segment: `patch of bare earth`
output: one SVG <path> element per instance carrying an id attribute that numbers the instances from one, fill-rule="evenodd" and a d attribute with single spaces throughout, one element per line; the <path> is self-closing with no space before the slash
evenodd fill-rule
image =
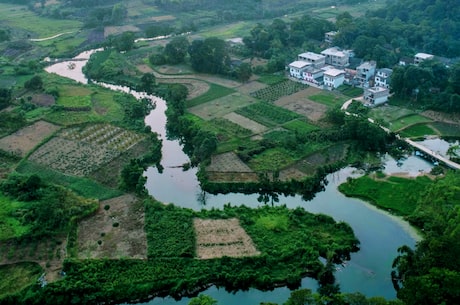
<path id="1" fill-rule="evenodd" d="M 205 259 L 220 258 L 225 256 L 232 257 L 240 257 L 255 256 L 261 254 L 255 247 L 250 237 L 240 225 L 239 220 L 235 218 L 230 219 L 194 219 L 194 226 L 196 234 L 196 248 L 197 257 L 201 259 Z"/>
<path id="2" fill-rule="evenodd" d="M 124 32 L 138 32 L 141 30 L 137 27 L 132 25 L 125 25 L 123 26 L 106 26 L 104 29 L 104 37 L 106 38 L 111 35 L 116 35 L 120 34 Z"/>
<path id="3" fill-rule="evenodd" d="M 65 237 L 56 237 L 52 239 L 48 239 L 37 242 L 25 244 L 21 243 L 6 241 L 0 243 L 0 265 L 11 264 L 23 262 L 36 262 L 45 270 L 45 278 L 49 283 L 57 280 L 61 277 L 60 272 L 62 268 L 63 261 L 66 255 L 66 241 Z"/>
<path id="4" fill-rule="evenodd" d="M 151 17 L 151 20 L 154 21 L 158 22 L 161 21 L 169 21 L 174 20 L 177 18 L 172 15 L 163 15 L 161 16 L 157 16 Z"/>
<path id="5" fill-rule="evenodd" d="M 249 95 L 250 93 L 263 89 L 267 87 L 267 85 L 256 81 L 251 81 L 249 82 L 244 84 L 237 88 L 237 90 L 241 93 Z"/>
<path id="6" fill-rule="evenodd" d="M 282 107 L 295 112 L 306 117 L 310 120 L 316 122 L 324 116 L 327 110 L 327 106 L 315 102 L 308 99 L 309 96 L 317 94 L 322 90 L 312 87 L 307 88 L 291 95 L 285 96 L 275 101 L 275 105 Z"/>
<path id="7" fill-rule="evenodd" d="M 216 182 L 240 182 L 257 181 L 258 177 L 256 173 L 251 170 L 245 163 L 240 160 L 236 154 L 232 152 L 220 154 L 218 155 L 212 156 L 211 163 L 206 169 L 208 176 L 209 181 Z"/>
<path id="8" fill-rule="evenodd" d="M 78 257 L 82 259 L 107 258 L 114 259 L 125 258 L 146 259 L 147 255 L 147 244 L 146 235 L 144 229 L 144 206 L 142 201 L 134 196 L 130 195 L 125 195 L 118 197 L 100 202 L 100 207 L 97 214 L 83 221 L 79 224 L 78 231 L 77 245 L 78 249 Z"/>
<path id="9" fill-rule="evenodd" d="M 268 130 L 269 129 L 265 126 L 254 121 L 250 119 L 240 115 L 234 112 L 232 112 L 225 115 L 224 118 L 234 123 L 239 125 L 244 128 L 248 129 L 254 133 L 255 134 L 263 133 L 264 132 Z"/>
<path id="10" fill-rule="evenodd" d="M 0 139 L 0 149 L 7 151 L 22 157 L 24 156 L 31 150 L 46 138 L 52 134 L 59 129 L 59 126 L 43 121 L 39 121 L 31 125 L 23 128 L 12 134 Z"/>
<path id="11" fill-rule="evenodd" d="M 199 96 L 202 95 L 208 91 L 210 87 L 209 84 L 203 81 L 191 79 L 175 79 L 166 78 L 157 80 L 161 83 L 176 83 L 184 85 L 188 90 L 188 94 L 187 99 L 189 100 Z"/>
<path id="12" fill-rule="evenodd" d="M 458 124 L 460 123 L 460 115 L 456 113 L 449 113 L 439 112 L 431 110 L 428 110 L 423 112 L 420 114 L 436 121 L 441 121 L 439 122 Z"/>

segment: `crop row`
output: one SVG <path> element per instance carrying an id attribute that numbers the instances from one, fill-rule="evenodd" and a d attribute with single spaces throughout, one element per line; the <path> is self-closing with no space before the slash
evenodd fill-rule
<path id="1" fill-rule="evenodd" d="M 289 80 L 283 81 L 251 93 L 251 96 L 255 97 L 262 100 L 269 102 L 273 102 L 284 96 L 290 95 L 304 89 L 309 86 L 300 83 Z"/>
<path id="2" fill-rule="evenodd" d="M 210 121 L 210 122 L 220 130 L 224 131 L 224 132 L 233 136 L 241 137 L 250 136 L 252 133 L 252 131 L 224 118 L 216 118 Z"/>
<path id="3" fill-rule="evenodd" d="M 260 102 L 262 103 L 258 103 L 252 104 L 237 110 L 235 112 L 241 115 L 251 119 L 259 123 L 267 126 L 271 126 L 285 123 L 294 119 L 299 118 L 299 115 L 293 112 L 283 108 L 278 107 L 268 103 Z"/>
<path id="4" fill-rule="evenodd" d="M 94 125 L 90 125 L 83 128 L 71 128 L 62 132 L 61 136 L 64 138 L 75 141 L 79 141 L 99 145 L 107 149 L 111 149 L 123 151 L 136 144 L 144 138 L 142 135 L 123 129 L 119 127 L 107 124 L 96 124 Z"/>

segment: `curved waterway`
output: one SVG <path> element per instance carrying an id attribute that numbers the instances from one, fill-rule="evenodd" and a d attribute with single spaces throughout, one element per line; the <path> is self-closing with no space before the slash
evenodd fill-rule
<path id="1" fill-rule="evenodd" d="M 343 221 L 349 224 L 360 241 L 360 251 L 351 254 L 351 259 L 346 265 L 337 267 L 336 277 L 342 292 L 360 292 L 368 296 L 382 296 L 393 300 L 396 296 L 390 279 L 391 265 L 397 254 L 397 248 L 405 244 L 413 247 L 419 238 L 417 234 L 407 223 L 360 200 L 346 197 L 337 190 L 337 186 L 351 176 L 360 175 L 353 168 L 346 168 L 327 176 L 328 183 L 324 191 L 317 194 L 313 200 L 306 202 L 299 196 L 286 197 L 280 196 L 278 204 L 284 204 L 291 208 L 300 206 L 313 213 L 321 213 L 332 216 L 336 221 Z M 125 87 L 98 83 L 110 89 L 131 93 L 136 97 L 150 97 L 157 107 L 146 117 L 145 121 L 163 140 L 162 150 L 164 171 L 160 174 L 155 167 L 149 168 L 145 173 L 147 178 L 146 187 L 150 195 L 163 202 L 197 210 L 222 207 L 226 203 L 256 207 L 262 204 L 257 201 L 258 194 L 247 195 L 236 193 L 221 195 L 203 194 L 196 177 L 196 168 L 184 172 L 180 166 L 188 161 L 188 157 L 182 152 L 182 148 L 178 141 L 171 141 L 167 139 L 165 130 L 166 118 L 165 114 L 166 102 L 160 98 L 133 91 Z M 276 302 L 280 304 L 286 301 L 290 293 L 289 289 L 282 287 L 266 292 L 253 289 L 231 293 L 213 286 L 202 293 L 212 296 L 221 305 L 255 305 L 261 302 Z M 70 78 L 83 83 L 88 83 L 81 70 L 93 50 L 78 55 L 72 69 L 69 69 L 69 62 L 62 62 L 48 67 L 46 71 Z M 397 172 L 428 170 L 432 165 L 414 157 L 410 157 L 402 164 L 394 165 L 395 169 L 389 169 Z M 178 301 L 168 298 L 156 298 L 144 304 L 187 304 L 190 299 L 184 298 Z M 302 281 L 302 288 L 317 289 L 317 281 L 305 277 Z"/>

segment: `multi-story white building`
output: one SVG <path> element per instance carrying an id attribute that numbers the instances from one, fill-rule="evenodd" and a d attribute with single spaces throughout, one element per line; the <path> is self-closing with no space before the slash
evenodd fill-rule
<path id="1" fill-rule="evenodd" d="M 340 49 L 336 47 L 332 47 L 325 50 L 320 53 L 325 56 L 325 63 L 333 66 L 342 68 L 348 66 L 349 64 L 349 53 L 341 50 Z"/>
<path id="2" fill-rule="evenodd" d="M 289 67 L 289 72 L 291 77 L 294 77 L 298 79 L 302 79 L 302 74 L 308 67 L 312 65 L 312 64 L 305 61 L 295 61 L 291 63 L 290 63 L 288 67 Z"/>
<path id="3" fill-rule="evenodd" d="M 367 86 L 370 79 L 374 77 L 376 70 L 376 62 L 374 61 L 368 61 L 363 63 L 356 68 L 356 71 L 355 80 L 358 86 Z"/>
<path id="4" fill-rule="evenodd" d="M 376 106 L 384 103 L 388 101 L 389 94 L 389 90 L 388 88 L 380 87 L 373 87 L 369 88 L 365 88 L 364 91 L 364 100 L 371 106 Z"/>
<path id="5" fill-rule="evenodd" d="M 323 76 L 323 78 L 324 88 L 329 89 L 333 89 L 337 88 L 343 84 L 344 83 L 345 75 L 345 71 L 340 69 L 332 68 L 324 71 Z"/>
<path id="6" fill-rule="evenodd" d="M 414 57 L 414 64 L 417 65 L 426 60 L 429 60 L 434 59 L 434 55 L 425 53 L 417 53 Z"/>
<path id="7" fill-rule="evenodd" d="M 335 36 L 336 36 L 338 32 L 336 31 L 329 31 L 331 32 L 326 32 L 325 35 L 324 41 L 329 44 L 333 44 Z"/>
<path id="8" fill-rule="evenodd" d="M 299 54 L 297 59 L 300 61 L 304 61 L 310 63 L 316 68 L 320 68 L 324 66 L 326 57 L 323 55 L 318 54 L 311 52 L 307 52 Z"/>
<path id="9" fill-rule="evenodd" d="M 378 69 L 376 75 L 375 73 L 374 81 L 374 85 L 379 87 L 390 88 L 391 76 L 393 72 L 393 70 L 388 68 L 381 68 L 383 69 Z"/>

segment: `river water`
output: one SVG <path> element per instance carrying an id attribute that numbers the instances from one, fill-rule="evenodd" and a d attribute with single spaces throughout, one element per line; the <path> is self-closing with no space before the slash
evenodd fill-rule
<path id="1" fill-rule="evenodd" d="M 420 237 L 407 223 L 360 200 L 346 197 L 337 190 L 337 186 L 351 176 L 357 176 L 361 174 L 352 168 L 346 168 L 327 176 L 328 184 L 323 192 L 318 193 L 313 200 L 306 202 L 299 196 L 279 197 L 279 204 L 284 204 L 291 208 L 300 206 L 313 213 L 321 213 L 329 215 L 338 221 L 347 222 L 353 229 L 355 234 L 360 241 L 360 251 L 351 255 L 351 260 L 344 266 L 337 266 L 336 278 L 343 292 L 360 292 L 368 296 L 382 296 L 393 300 L 396 296 L 390 279 L 391 265 L 397 254 L 397 248 L 405 244 L 413 247 Z M 164 112 L 166 108 L 165 100 L 148 95 L 155 102 L 156 108 L 147 116 L 145 122 L 163 139 L 162 162 L 164 169 L 162 175 L 153 167 L 144 172 L 147 178 L 146 187 L 150 195 L 163 202 L 198 210 L 204 208 L 218 208 L 227 203 L 255 207 L 261 204 L 257 200 L 258 194 L 247 195 L 235 193 L 222 195 L 203 194 L 196 177 L 196 168 L 184 171 L 179 166 L 187 162 L 188 158 L 183 152 L 178 140 L 171 141 L 167 139 L 165 130 L 166 118 Z M 212 296 L 217 300 L 219 305 L 255 305 L 261 302 L 285 302 L 291 293 L 285 286 L 266 292 L 253 289 L 231 293 L 213 286 L 202 293 Z M 92 51 L 88 51 L 79 55 L 74 68 L 69 70 L 69 62 L 58 63 L 47 67 L 46 71 L 70 78 L 82 83 L 88 83 L 81 70 Z M 388 157 L 386 172 L 408 172 L 414 174 L 420 171 L 429 171 L 431 165 L 423 160 L 415 157 L 410 157 L 401 165 Z M 187 304 L 189 299 L 184 297 L 180 302 L 168 297 L 166 298 L 156 298 L 144 304 Z M 119 86 L 100 84 L 113 90 L 129 92 L 138 98 L 147 95 Z M 317 289 L 317 281 L 305 277 L 302 281 L 302 288 Z"/>

